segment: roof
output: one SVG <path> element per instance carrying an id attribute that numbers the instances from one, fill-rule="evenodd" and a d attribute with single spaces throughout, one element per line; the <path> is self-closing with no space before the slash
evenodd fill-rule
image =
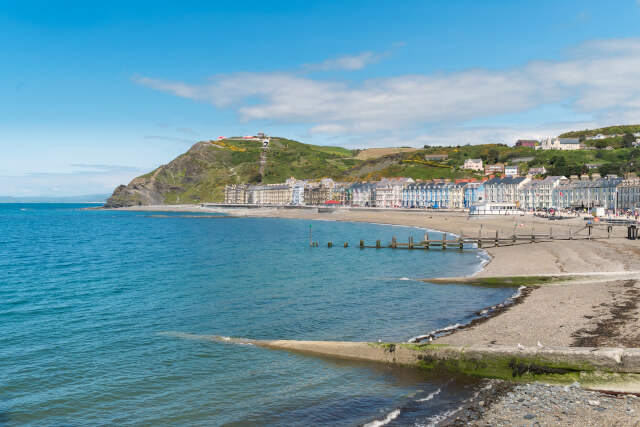
<path id="1" fill-rule="evenodd" d="M 513 158 L 512 161 L 513 163 L 528 162 L 533 160 L 535 158 L 533 157 L 521 157 L 517 158 Z"/>
<path id="2" fill-rule="evenodd" d="M 580 143 L 578 138 L 558 138 L 559 143 L 562 144 L 578 144 Z"/>
<path id="3" fill-rule="evenodd" d="M 607 188 L 616 187 L 622 182 L 622 178 L 597 178 L 597 179 L 585 181 L 570 181 L 565 183 L 561 183 L 558 188 L 564 189 L 587 188 Z"/>
<path id="4" fill-rule="evenodd" d="M 505 177 L 497 178 L 499 177 L 492 178 L 484 183 L 488 186 L 493 185 L 517 185 L 528 179 L 529 178 L 523 177 L 517 177 L 507 176 L 509 177 Z"/>

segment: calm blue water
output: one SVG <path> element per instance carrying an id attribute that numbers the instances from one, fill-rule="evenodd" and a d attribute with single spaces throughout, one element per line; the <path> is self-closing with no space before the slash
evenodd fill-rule
<path id="1" fill-rule="evenodd" d="M 155 215 L 136 212 L 78 211 L 79 205 L 6 205 L 0 205 L 0 424 L 75 425 L 130 424 L 172 425 L 273 424 L 291 425 L 362 424 L 402 407 L 402 413 L 391 423 L 406 424 L 426 419 L 452 406 L 473 387 L 473 381 L 440 377 L 410 369 L 305 356 L 247 346 L 181 338 L 172 332 L 267 339 L 362 340 L 400 341 L 458 322 L 468 321 L 478 309 L 504 301 L 514 290 L 431 284 L 405 279 L 472 274 L 482 261 L 476 251 L 393 251 L 356 248 L 359 239 L 389 241 L 394 234 L 402 242 L 411 234 L 418 240 L 422 232 L 412 228 L 316 221 L 184 217 L 178 214 Z M 320 247 L 308 247 L 310 224 Z M 439 390 L 434 399 L 418 401 Z M 337 245 L 328 250 L 328 240 Z"/>

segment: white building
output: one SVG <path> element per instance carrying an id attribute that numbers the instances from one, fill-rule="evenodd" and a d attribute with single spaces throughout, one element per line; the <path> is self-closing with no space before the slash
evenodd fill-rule
<path id="1" fill-rule="evenodd" d="M 505 166 L 504 171 L 505 176 L 508 176 L 515 177 L 519 176 L 519 170 L 518 166 Z"/>
<path id="2" fill-rule="evenodd" d="M 546 168 L 543 166 L 539 167 L 531 167 L 528 172 L 529 175 L 545 175 L 547 172 Z"/>
<path id="3" fill-rule="evenodd" d="M 541 140 L 541 145 L 535 149 L 550 150 L 578 150 L 584 148 L 584 145 L 580 143 L 578 138 L 545 138 Z"/>
<path id="4" fill-rule="evenodd" d="M 518 192 L 524 185 L 530 181 L 530 178 L 524 177 L 505 177 L 503 178 L 494 178 L 490 179 L 484 183 L 484 201 L 496 203 L 516 203 L 518 200 Z"/>
<path id="5" fill-rule="evenodd" d="M 483 170 L 483 163 L 482 159 L 465 159 L 463 166 L 463 169 L 481 171 Z"/>
<path id="6" fill-rule="evenodd" d="M 305 205 L 304 195 L 304 191 L 306 184 L 307 186 L 307 181 L 297 181 L 292 184 L 292 205 Z"/>
<path id="7" fill-rule="evenodd" d="M 522 186 L 518 192 L 518 203 L 521 209 L 526 210 L 549 209 L 553 207 L 553 190 L 560 184 L 561 180 L 566 180 L 566 178 L 562 176 L 551 176 L 541 180 L 532 180 Z"/>
<path id="8" fill-rule="evenodd" d="M 374 191 L 375 206 L 387 208 L 396 207 L 403 207 L 403 189 L 408 185 L 416 182 L 411 178 L 405 178 L 399 177 L 397 178 L 383 178 L 380 182 L 376 184 Z"/>
<path id="9" fill-rule="evenodd" d="M 622 183 L 622 179 L 610 174 L 605 178 L 597 178 L 591 179 L 585 174 L 581 179 L 573 178 L 562 182 L 553 190 L 553 206 L 560 208 L 588 209 L 592 207 L 602 207 L 605 209 L 615 209 L 618 201 L 618 186 Z"/>
<path id="10" fill-rule="evenodd" d="M 486 203 L 482 204 L 471 205 L 469 213 L 471 215 L 522 215 L 524 212 L 514 203 Z"/>

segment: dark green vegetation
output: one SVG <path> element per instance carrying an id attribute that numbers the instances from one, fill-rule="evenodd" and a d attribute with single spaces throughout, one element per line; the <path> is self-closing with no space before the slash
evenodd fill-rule
<path id="1" fill-rule="evenodd" d="M 423 369 L 437 372 L 456 373 L 475 377 L 503 379 L 503 380 L 528 382 L 533 381 L 544 381 L 554 383 L 571 383 L 581 379 L 581 372 L 590 372 L 595 371 L 594 367 L 586 363 L 552 363 L 536 357 L 486 356 L 481 358 L 461 354 L 457 357 L 448 359 L 435 355 L 429 355 L 428 351 L 419 357 L 420 361 L 417 365 Z"/>
<path id="2" fill-rule="evenodd" d="M 424 279 L 425 282 L 440 284 L 461 284 L 486 287 L 518 287 L 522 286 L 529 287 L 537 287 L 542 285 L 556 283 L 573 279 L 573 277 L 567 276 L 506 276 L 504 277 L 473 277 L 451 278 Z"/>
<path id="3" fill-rule="evenodd" d="M 605 135 L 609 135 L 631 133 L 635 133 L 640 132 L 640 125 L 619 125 L 617 126 L 612 126 L 601 128 L 594 129 L 590 130 L 589 129 L 580 131 L 573 131 L 562 134 L 558 137 L 565 138 L 577 138 L 584 137 L 595 136 L 599 134 Z"/>
<path id="4" fill-rule="evenodd" d="M 466 158 L 481 158 L 485 164 L 502 163 L 520 165 L 522 174 L 532 167 L 546 166 L 549 175 L 570 175 L 597 172 L 604 174 L 640 173 L 640 148 L 624 148 L 628 136 L 620 136 L 608 146 L 615 148 L 571 151 L 542 151 L 527 147 L 512 147 L 502 144 L 469 145 L 450 147 L 427 147 L 413 152 L 395 153 L 365 160 L 355 158 L 360 150 L 350 150 L 339 147 L 311 145 L 283 138 L 272 138 L 263 175 L 259 174 L 259 161 L 262 150 L 260 141 L 226 139 L 223 144 L 207 141 L 196 143 L 189 151 L 155 170 L 135 179 L 128 185 L 118 187 L 106 204 L 107 207 L 162 204 L 173 204 L 223 201 L 225 185 L 245 183 L 280 183 L 290 178 L 317 180 L 325 177 L 340 181 L 368 181 L 400 176 L 423 180 L 440 179 L 480 178 L 484 175 L 461 169 Z M 446 154 L 445 160 L 426 160 L 425 155 Z M 630 127 L 618 127 L 620 131 L 631 132 L 640 126 Z M 600 129 L 586 132 L 595 134 L 616 131 Z M 595 169 L 586 168 L 589 163 L 602 165 Z"/>

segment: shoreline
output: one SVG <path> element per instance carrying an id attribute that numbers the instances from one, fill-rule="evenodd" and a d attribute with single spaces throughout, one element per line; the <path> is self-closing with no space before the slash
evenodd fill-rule
<path id="1" fill-rule="evenodd" d="M 539 340 L 546 346 L 573 346 L 580 339 L 593 338 L 593 332 L 602 327 L 603 321 L 611 319 L 612 310 L 630 321 L 615 331 L 610 330 L 599 345 L 612 347 L 623 346 L 621 342 L 635 341 L 640 343 L 640 308 L 634 301 L 636 294 L 640 295 L 640 283 L 619 273 L 633 272 L 637 270 L 632 254 L 640 257 L 640 241 L 625 240 L 626 230 L 616 229 L 611 239 L 559 241 L 481 248 L 490 258 L 471 278 L 502 278 L 506 276 L 548 276 L 559 275 L 594 276 L 537 286 L 517 305 L 512 304 L 506 309 L 479 324 L 440 338 L 440 342 L 459 345 L 472 344 L 489 344 L 535 346 Z M 311 210 L 267 208 L 263 210 L 256 209 L 231 216 L 240 217 L 263 217 L 369 223 L 385 225 L 414 227 L 459 235 L 478 235 L 478 230 L 491 235 L 513 233 L 514 228 L 526 230 L 533 228 L 552 227 L 556 230 L 570 227 L 577 228 L 584 225 L 584 220 L 575 217 L 559 224 L 529 215 L 513 217 L 486 218 L 469 220 L 463 213 L 420 211 L 376 212 L 339 210 L 320 214 Z M 196 205 L 157 205 L 110 209 L 145 212 L 182 212 L 215 213 L 220 211 Z M 545 330 L 550 339 L 539 336 L 539 330 Z"/>
<path id="2" fill-rule="evenodd" d="M 534 348 L 540 340 L 545 347 L 571 347 L 588 345 L 592 347 L 640 347 L 640 281 L 628 276 L 637 270 L 637 261 L 640 256 L 640 241 L 626 240 L 626 229 L 615 227 L 611 239 L 560 241 L 482 248 L 491 258 L 471 278 L 503 278 L 507 276 L 569 276 L 573 273 L 578 278 L 529 288 L 517 301 L 487 316 L 477 318 L 449 334 L 436 338 L 434 342 L 455 346 L 477 345 L 490 346 L 515 346 L 519 344 Z M 464 403 L 460 411 L 441 421 L 439 425 L 529 424 L 536 420 L 563 426 L 581 419 L 585 425 L 602 425 L 602 420 L 614 420 L 621 425 L 631 425 L 639 421 L 640 399 L 620 399 L 602 398 L 602 394 L 573 387 L 545 386 L 538 383 L 514 385 L 500 382 L 499 392 L 492 388 L 479 392 L 475 400 Z M 571 227 L 575 230 L 584 226 L 584 219 L 576 218 L 560 221 L 550 221 L 529 215 L 513 217 L 470 219 L 458 212 L 371 212 L 340 210 L 320 213 L 307 210 L 271 209 L 230 214 L 241 217 L 267 217 L 373 223 L 415 227 L 460 235 L 477 236 L 480 229 L 488 235 L 512 235 L 515 229 L 523 234 L 535 228 L 542 230 L 551 227 L 561 233 Z M 217 210 L 191 205 L 120 208 L 114 210 L 212 213 Z M 547 398 L 553 392 L 554 400 L 562 403 L 560 412 L 531 404 Z M 581 400 L 585 402 L 575 407 L 562 404 Z M 599 405 L 590 405 L 584 396 L 588 395 Z M 604 400 L 612 404 L 599 404 Z M 616 273 L 626 273 L 627 278 Z"/>

